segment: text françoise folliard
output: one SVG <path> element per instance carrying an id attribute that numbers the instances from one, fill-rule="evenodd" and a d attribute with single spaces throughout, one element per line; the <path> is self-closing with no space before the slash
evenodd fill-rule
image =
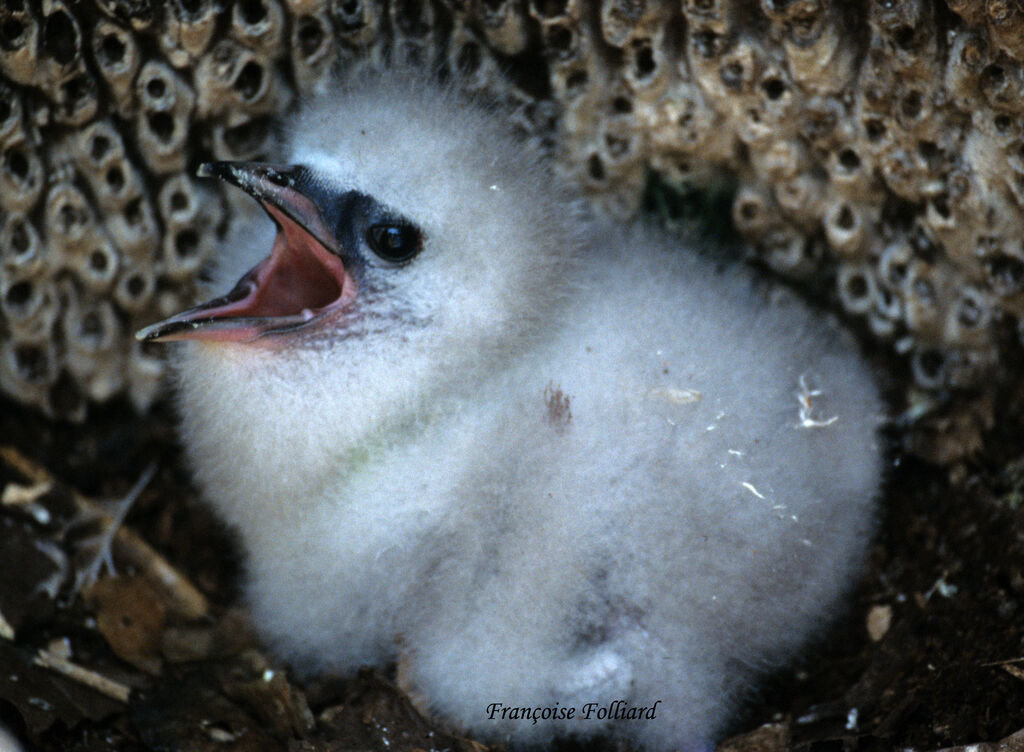
<path id="1" fill-rule="evenodd" d="M 609 703 L 588 702 L 579 706 L 555 704 L 550 706 L 516 706 L 495 702 L 488 704 L 486 710 L 489 720 L 517 720 L 530 721 L 535 724 L 541 721 L 555 721 L 579 719 L 604 721 L 651 720 L 656 718 L 660 699 L 648 706 L 630 705 L 625 700 L 616 700 Z"/>

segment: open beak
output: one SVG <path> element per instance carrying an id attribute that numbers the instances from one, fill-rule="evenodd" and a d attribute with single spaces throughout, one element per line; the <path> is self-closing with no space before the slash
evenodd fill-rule
<path id="1" fill-rule="evenodd" d="M 166 341 L 188 339 L 245 342 L 273 333 L 293 330 L 341 309 L 355 298 L 356 284 L 339 255 L 339 244 L 333 233 L 325 224 L 317 205 L 297 188 L 301 168 L 276 166 L 259 163 L 215 162 L 202 164 L 197 173 L 200 177 L 218 177 L 239 187 L 257 199 L 279 228 L 269 256 L 244 275 L 230 292 L 138 331 L 135 337 L 142 341 Z"/>

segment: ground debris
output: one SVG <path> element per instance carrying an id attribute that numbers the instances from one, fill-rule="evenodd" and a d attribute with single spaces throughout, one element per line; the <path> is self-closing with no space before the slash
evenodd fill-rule
<path id="1" fill-rule="evenodd" d="M 130 564 L 146 575 L 156 587 L 164 591 L 175 611 L 186 618 L 197 619 L 209 614 L 209 606 L 204 595 L 172 566 L 145 541 L 107 512 L 100 504 L 72 489 L 64 488 L 64 492 L 73 502 L 74 514 L 68 515 L 66 509 L 61 510 L 60 516 L 70 517 L 65 526 L 70 526 L 80 519 L 89 521 L 98 520 L 105 529 L 105 535 L 112 531 L 111 540 L 122 557 Z M 47 487 L 51 493 L 59 484 L 46 468 L 32 460 L 11 446 L 0 446 L 0 460 L 35 487 Z M 92 570 L 97 560 L 95 554 L 85 563 L 85 569 Z M 40 496 L 34 503 L 40 504 L 45 496 Z M 99 556 L 107 556 L 104 550 Z M 82 580 L 76 578 L 76 586 Z"/>
<path id="2" fill-rule="evenodd" d="M 124 710 L 123 703 L 91 688 L 35 665 L 33 652 L 6 641 L 0 641 L 0 699 L 11 704 L 20 718 L 26 735 L 34 743 L 58 722 L 68 728 L 74 728 L 86 721 L 99 722 Z"/>
<path id="3" fill-rule="evenodd" d="M 334 750 L 343 749 L 401 750 L 405 752 L 427 749 L 449 749 L 455 752 L 485 752 L 488 748 L 478 742 L 455 735 L 423 716 L 401 690 L 380 671 L 373 669 L 362 669 L 353 680 L 345 684 L 343 692 L 334 697 L 327 696 L 328 705 L 317 714 L 323 740 L 328 746 L 310 749 Z M 342 741 L 346 746 L 338 746 Z"/>
<path id="4" fill-rule="evenodd" d="M 131 688 L 125 684 L 109 678 L 100 673 L 83 667 L 70 661 L 68 656 L 51 649 L 41 649 L 36 655 L 33 661 L 35 665 L 55 671 L 118 702 L 127 703 L 130 696 Z"/>
<path id="5" fill-rule="evenodd" d="M 87 603 L 95 613 L 97 627 L 116 655 L 145 673 L 157 675 L 161 672 L 162 661 L 160 653 L 161 641 L 167 622 L 167 609 L 159 593 L 144 576 L 131 575 L 120 577 L 104 577 L 90 586 L 84 594 Z"/>
<path id="6" fill-rule="evenodd" d="M 1023 729 L 997 742 L 987 743 L 980 743 L 947 747 L 932 752 L 1020 752 L 1024 751 L 1024 729 Z"/>

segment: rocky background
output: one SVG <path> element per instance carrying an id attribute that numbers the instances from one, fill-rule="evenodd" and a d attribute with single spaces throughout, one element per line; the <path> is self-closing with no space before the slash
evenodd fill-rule
<path id="1" fill-rule="evenodd" d="M 88 406 L 125 394 L 142 410 L 160 394 L 161 361 L 129 336 L 135 328 L 194 302 L 194 280 L 234 214 L 220 186 L 192 177 L 201 160 L 259 158 L 268 146 L 273 119 L 325 81 L 331 68 L 358 58 L 413 57 L 515 106 L 522 129 L 552 145 L 560 166 L 605 212 L 634 216 L 651 178 L 685 191 L 725 177 L 736 186 L 730 219 L 767 267 L 826 294 L 909 369 L 898 406 L 920 430 L 911 448 L 944 461 L 978 448 L 1003 385 L 1019 373 L 1024 302 L 1024 66 L 1024 5 L 1000 0 L 895 0 L 851 2 L 820 0 L 474 0 L 370 2 L 343 0 L 4 0 L 0 19 L 0 389 L 51 416 L 82 420 Z M 930 435 L 949 426 L 958 434 L 954 446 Z"/>
<path id="2" fill-rule="evenodd" d="M 882 536 L 850 612 L 805 666 L 773 683 L 738 731 L 739 749 L 925 749 L 999 739 L 1023 749 L 1024 663 L 1024 629 L 1015 615 L 1024 592 L 1024 443 L 1019 427 L 1024 410 L 1024 4 L 1008 0 L 389 0 L 0 0 L 0 391 L 0 442 L 0 483 L 0 720 L 45 749 L 331 749 L 476 745 L 439 735 L 383 676 L 298 687 L 243 639 L 232 611 L 235 566 L 231 545 L 187 489 L 163 403 L 163 362 L 131 336 L 137 328 L 194 303 L 198 276 L 231 225 L 239 192 L 193 177 L 201 161 L 265 156 L 276 120 L 328 79 L 331 69 L 399 56 L 420 61 L 512 107 L 516 126 L 544 147 L 601 212 L 625 219 L 651 208 L 671 223 L 705 195 L 728 196 L 726 207 L 703 222 L 734 228 L 749 245 L 751 259 L 852 323 L 885 379 L 894 417 L 889 430 L 894 459 Z M 133 506 L 105 511 L 92 497 L 123 496 L 153 462 L 158 471 Z M 114 682 L 91 686 L 59 660 Z M 109 537 L 120 578 L 103 563 L 104 530 Z M 174 567 L 183 589 L 164 587 Z"/>

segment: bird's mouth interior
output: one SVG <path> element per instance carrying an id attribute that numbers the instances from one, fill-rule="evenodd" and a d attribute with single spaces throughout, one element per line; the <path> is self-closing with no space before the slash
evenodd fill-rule
<path id="1" fill-rule="evenodd" d="M 270 255 L 245 274 L 228 293 L 141 330 L 136 336 L 143 341 L 193 339 L 212 341 L 250 341 L 265 335 L 294 330 L 342 309 L 355 298 L 356 284 L 339 256 L 330 249 L 321 238 L 333 237 L 325 228 L 314 203 L 293 188 L 274 188 L 275 200 L 271 202 L 261 195 L 256 196 L 279 228 Z"/>
<path id="2" fill-rule="evenodd" d="M 276 327 L 298 318 L 304 322 L 343 300 L 346 291 L 353 283 L 340 258 L 294 220 L 276 207 L 265 205 L 266 210 L 279 226 L 270 256 L 246 273 L 226 296 L 192 310 L 202 310 L 205 317 L 274 319 Z"/>

